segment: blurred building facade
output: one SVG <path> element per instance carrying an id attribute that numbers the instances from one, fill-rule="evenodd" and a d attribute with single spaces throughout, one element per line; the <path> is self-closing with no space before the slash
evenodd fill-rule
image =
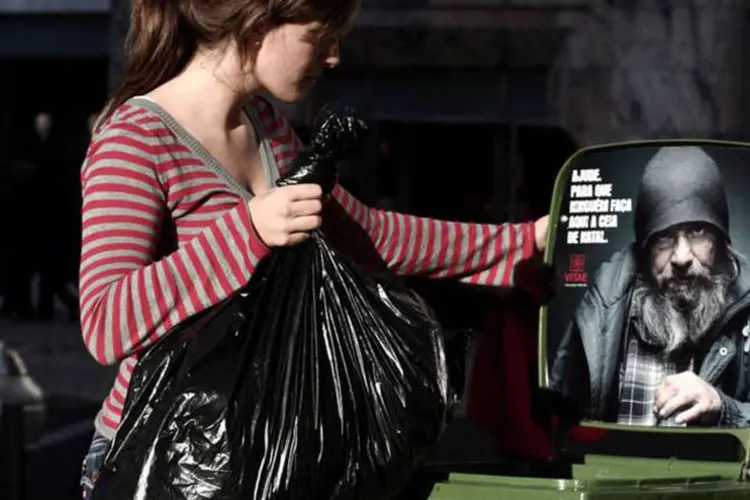
<path id="1" fill-rule="evenodd" d="M 289 110 L 301 123 L 308 120 L 317 103 L 334 100 L 352 105 L 384 131 L 373 139 L 372 165 L 380 152 L 398 150 L 398 163 L 413 161 L 431 141 L 418 138 L 429 131 L 461 143 L 481 136 L 492 171 L 485 174 L 492 188 L 496 215 L 512 216 L 505 207 L 512 205 L 519 169 L 525 169 L 521 142 L 568 140 L 577 146 L 635 138 L 681 136 L 742 139 L 750 136 L 748 116 L 748 4 L 742 0 L 365 0 L 360 23 L 343 48 L 343 65 L 321 82 L 314 96 L 301 106 Z M 108 85 L 121 69 L 121 46 L 127 23 L 128 0 L 3 0 L 0 9 L 0 151 L 10 145 L 17 121 L 43 108 L 58 108 L 60 113 L 88 114 L 102 105 Z M 410 195 L 406 176 L 395 182 L 402 206 Z M 370 176 L 374 173 L 363 167 L 357 175 Z M 397 144 L 381 140 L 381 136 L 392 136 Z M 394 167 L 396 177 L 403 169 Z"/>
<path id="2" fill-rule="evenodd" d="M 59 125 L 73 130 L 86 121 L 86 115 L 97 109 L 106 95 L 106 73 L 108 65 L 110 0 L 1 0 L 0 5 L 0 168 L 14 156 L 14 150 L 26 142 L 26 135 L 32 130 L 34 115 L 41 112 L 53 114 Z"/>

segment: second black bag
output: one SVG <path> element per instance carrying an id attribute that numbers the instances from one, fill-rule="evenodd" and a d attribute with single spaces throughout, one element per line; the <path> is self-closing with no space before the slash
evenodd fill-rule
<path id="1" fill-rule="evenodd" d="M 387 500 L 402 490 L 416 466 L 431 452 L 445 424 L 451 402 L 441 327 L 425 302 L 399 281 L 386 276 L 373 276 L 337 253 L 318 232 L 309 241 L 295 247 L 277 250 L 260 266 L 248 287 L 216 309 L 171 333 L 142 356 L 134 372 L 124 417 L 94 491 L 95 500 L 219 500 Z M 310 149 L 296 163 L 284 183 L 316 181 L 329 190 L 337 163 L 350 152 L 363 130 L 356 118 L 330 115 L 318 129 Z"/>

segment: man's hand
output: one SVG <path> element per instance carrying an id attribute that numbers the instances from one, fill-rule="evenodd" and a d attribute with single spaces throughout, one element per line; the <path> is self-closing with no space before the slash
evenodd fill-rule
<path id="1" fill-rule="evenodd" d="M 722 404 L 721 397 L 716 389 L 692 372 L 684 372 L 679 374 L 667 377 L 656 391 L 655 412 L 660 418 L 668 418 L 678 411 L 683 410 L 675 417 L 678 423 L 692 422 L 701 419 L 710 419 L 714 417 L 720 412 Z"/>

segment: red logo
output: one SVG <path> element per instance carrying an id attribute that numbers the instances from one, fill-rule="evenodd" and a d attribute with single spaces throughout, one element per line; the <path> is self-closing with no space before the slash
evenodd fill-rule
<path id="1" fill-rule="evenodd" d="M 585 258 L 586 258 L 585 254 L 571 254 L 569 258 L 569 272 L 585 272 Z"/>
<path id="2" fill-rule="evenodd" d="M 585 285 L 588 281 L 588 274 L 585 269 L 586 258 L 585 254 L 571 254 L 569 257 L 569 268 L 564 276 L 566 284 L 579 285 Z"/>

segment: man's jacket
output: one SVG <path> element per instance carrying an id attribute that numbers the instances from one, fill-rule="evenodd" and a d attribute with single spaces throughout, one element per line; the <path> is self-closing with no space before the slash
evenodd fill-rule
<path id="1" fill-rule="evenodd" d="M 549 355 L 556 356 L 550 375 L 550 388 L 573 401 L 586 418 L 613 423 L 617 418 L 620 365 L 623 359 L 626 327 L 636 269 L 635 249 L 631 246 L 616 253 L 606 262 L 601 265 L 577 309 L 557 352 Z M 742 331 L 747 324 L 750 310 L 750 278 L 746 262 L 738 257 L 737 262 L 738 274 L 728 292 L 728 305 L 723 315 L 714 322 L 708 337 L 714 339 L 698 371 L 698 375 L 718 390 L 724 403 L 717 421 L 710 424 L 724 427 L 750 427 L 750 355 L 747 351 L 750 345 Z"/>

